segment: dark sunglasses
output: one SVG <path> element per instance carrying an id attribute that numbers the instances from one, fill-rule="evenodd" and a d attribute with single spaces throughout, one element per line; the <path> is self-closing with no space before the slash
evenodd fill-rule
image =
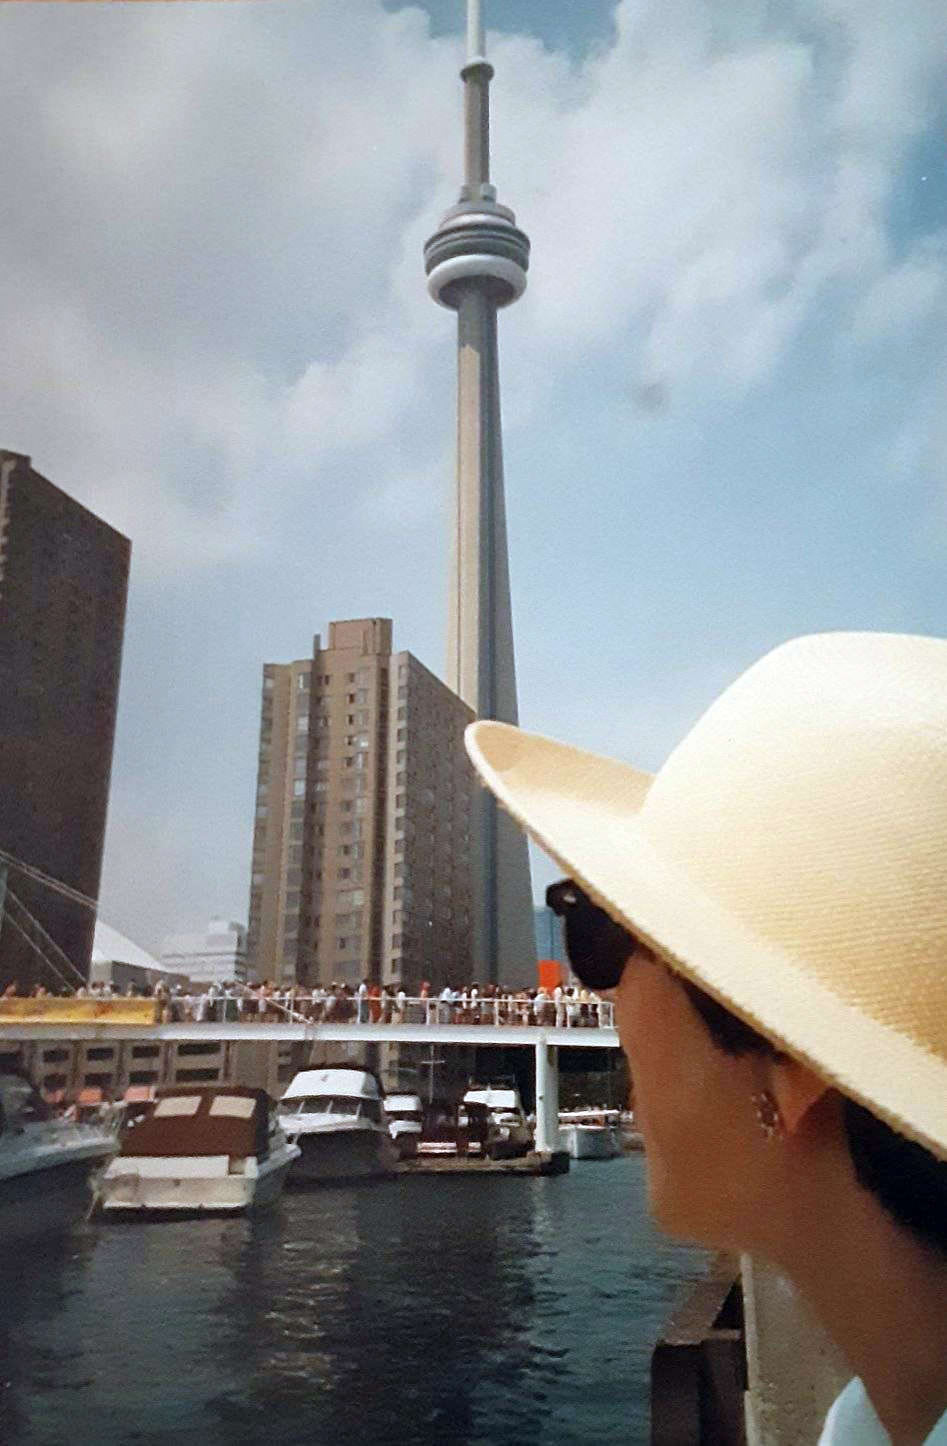
<path id="1" fill-rule="evenodd" d="M 571 880 L 563 880 L 548 886 L 546 893 L 546 903 L 555 914 L 563 919 L 567 955 L 575 973 L 584 986 L 596 991 L 615 987 L 637 942 L 633 934 L 612 919 L 607 912 L 592 902 L 581 888 Z"/>

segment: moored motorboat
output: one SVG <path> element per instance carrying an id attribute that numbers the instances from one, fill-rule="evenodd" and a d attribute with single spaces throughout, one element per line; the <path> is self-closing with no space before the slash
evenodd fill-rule
<path id="1" fill-rule="evenodd" d="M 423 1111 L 420 1097 L 415 1094 L 394 1093 L 386 1095 L 383 1101 L 383 1107 L 390 1135 L 399 1159 L 411 1158 L 416 1155 L 422 1130 Z"/>
<path id="2" fill-rule="evenodd" d="M 294 1077 L 280 1101 L 280 1120 L 288 1138 L 300 1147 L 301 1154 L 291 1170 L 292 1179 L 323 1182 L 387 1176 L 395 1172 L 398 1159 L 383 1111 L 384 1091 L 375 1072 L 358 1066 L 334 1066 L 301 1071 Z"/>
<path id="3" fill-rule="evenodd" d="M 463 1098 L 464 1105 L 484 1106 L 488 1114 L 489 1130 L 487 1152 L 492 1159 L 516 1158 L 524 1155 L 533 1148 L 534 1136 L 524 1113 L 518 1089 L 509 1085 L 477 1086 L 469 1088 Z"/>
<path id="4" fill-rule="evenodd" d="M 598 1109 L 585 1109 L 559 1113 L 560 1135 L 563 1147 L 574 1160 L 598 1160 L 615 1158 L 623 1153 L 619 1114 L 618 1110 Z"/>
<path id="5" fill-rule="evenodd" d="M 129 1122 L 120 1137 L 120 1152 L 105 1171 L 99 1186 L 101 1205 L 106 1211 L 189 1212 L 238 1212 L 272 1204 L 281 1193 L 288 1171 L 300 1152 L 282 1132 L 271 1100 L 264 1090 L 233 1086 L 179 1086 L 160 1088 L 151 1110 Z"/>
<path id="6" fill-rule="evenodd" d="M 625 1152 L 639 1151 L 644 1149 L 644 1140 L 632 1110 L 628 1110 L 620 1112 L 620 1131 L 622 1147 Z"/>
<path id="7" fill-rule="evenodd" d="M 91 1185 L 95 1174 L 114 1155 L 118 1145 L 112 1130 L 95 1124 L 79 1124 L 54 1114 L 25 1077 L 12 1073 L 0 1074 L 0 1240 L 5 1246 L 21 1239 L 64 1232 L 86 1216 L 93 1198 Z"/>
<path id="8" fill-rule="evenodd" d="M 423 1107 L 422 1129 L 417 1145 L 417 1155 L 423 1157 L 488 1157 L 491 1137 L 491 1124 L 488 1109 L 482 1104 L 444 1100 L 433 1100 Z"/>

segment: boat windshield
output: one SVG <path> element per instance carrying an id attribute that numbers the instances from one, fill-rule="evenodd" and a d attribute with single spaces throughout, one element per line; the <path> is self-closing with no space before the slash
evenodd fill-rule
<path id="1" fill-rule="evenodd" d="M 0 1129 L 4 1122 L 18 1126 L 28 1123 L 49 1118 L 50 1112 L 29 1081 L 19 1076 L 5 1074 L 0 1076 Z"/>
<path id="2" fill-rule="evenodd" d="M 362 1102 L 359 1098 L 350 1097 L 309 1096 L 301 1099 L 284 1101 L 284 1112 L 305 1114 L 320 1113 L 357 1116 Z"/>

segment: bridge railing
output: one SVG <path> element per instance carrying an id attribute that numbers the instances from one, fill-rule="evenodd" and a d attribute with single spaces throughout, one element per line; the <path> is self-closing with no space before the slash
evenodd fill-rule
<path id="1" fill-rule="evenodd" d="M 268 996 L 248 987 L 241 995 L 162 995 L 152 998 L 107 997 L 97 993 L 85 997 L 0 998 L 0 1033 L 5 1026 L 205 1024 L 254 1025 L 371 1025 L 530 1027 L 574 1030 L 614 1028 L 614 1004 L 598 998 L 526 999 L 512 997 L 443 999 L 415 997 L 401 999 L 348 996 Z"/>
<path id="2" fill-rule="evenodd" d="M 219 997 L 213 1000 L 205 996 L 173 996 L 161 1006 L 161 1022 L 192 1022 L 211 1023 L 236 1022 L 261 1023 L 404 1024 L 441 1025 L 534 1026 L 538 1028 L 615 1028 L 613 1003 L 600 999 L 524 1000 L 510 997 L 452 1001 L 435 998 L 410 997 L 400 1002 L 369 997 L 339 997 L 315 1000 L 298 998 L 287 1004 L 284 1000 L 255 995 L 238 998 Z"/>

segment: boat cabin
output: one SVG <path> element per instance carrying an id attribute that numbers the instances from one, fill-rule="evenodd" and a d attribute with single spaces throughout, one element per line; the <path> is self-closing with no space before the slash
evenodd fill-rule
<path id="1" fill-rule="evenodd" d="M 120 1156 L 125 1157 L 224 1156 L 265 1159 L 269 1152 L 270 1118 L 272 1103 L 266 1091 L 247 1087 L 197 1086 L 160 1087 L 149 1113 L 128 1120 L 120 1141 Z"/>
<path id="2" fill-rule="evenodd" d="M 5 1128 L 20 1129 L 26 1124 L 50 1119 L 53 1112 L 34 1087 L 28 1078 L 14 1071 L 0 1073 L 0 1134 Z"/>
<path id="3" fill-rule="evenodd" d="M 384 1110 L 389 1121 L 399 1121 L 421 1125 L 423 1114 L 422 1104 L 419 1096 L 415 1094 L 388 1094 L 384 1101 Z"/>
<path id="4" fill-rule="evenodd" d="M 279 1107 L 282 1121 L 286 1126 L 291 1116 L 319 1114 L 360 1118 L 379 1125 L 387 1125 L 383 1113 L 384 1090 L 378 1077 L 373 1071 L 353 1066 L 336 1066 L 302 1071 L 296 1075 L 282 1096 Z"/>

